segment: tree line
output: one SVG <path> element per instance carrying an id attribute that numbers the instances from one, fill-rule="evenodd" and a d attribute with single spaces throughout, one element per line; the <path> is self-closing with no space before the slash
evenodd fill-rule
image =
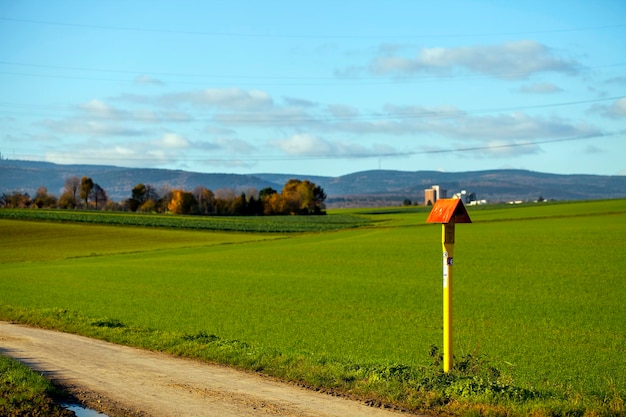
<path id="1" fill-rule="evenodd" d="M 0 207 L 11 208 L 50 208 L 73 209 L 79 208 L 96 209 L 114 209 L 115 203 L 108 198 L 106 191 L 89 177 L 69 177 L 65 179 L 65 184 L 61 194 L 58 198 L 48 191 L 46 187 L 40 186 L 37 190 L 35 196 L 31 198 L 30 194 L 16 191 L 10 194 L 4 193 L 0 198 Z"/>
<path id="2" fill-rule="evenodd" d="M 10 194 L 3 194 L 0 198 L 0 207 L 13 208 L 42 208 L 120 210 L 149 213 L 166 213 L 196 215 L 316 215 L 325 214 L 325 201 L 327 196 L 321 187 L 307 180 L 290 179 L 280 192 L 270 187 L 265 188 L 259 191 L 253 190 L 238 193 L 229 189 L 213 191 L 201 186 L 196 187 L 193 191 L 166 188 L 159 190 L 148 184 L 139 183 L 132 188 L 130 198 L 118 203 L 108 198 L 106 191 L 89 177 L 68 177 L 66 181 L 61 195 L 57 198 L 44 187 L 39 187 L 34 197 L 17 191 Z"/>

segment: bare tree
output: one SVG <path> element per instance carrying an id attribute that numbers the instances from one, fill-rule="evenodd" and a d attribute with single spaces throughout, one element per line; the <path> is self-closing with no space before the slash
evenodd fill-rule
<path id="1" fill-rule="evenodd" d="M 47 188 L 41 185 L 37 190 L 37 192 L 33 201 L 33 204 L 39 208 L 47 208 L 55 206 L 57 202 L 56 196 L 49 194 Z"/>
<path id="2" fill-rule="evenodd" d="M 193 194 L 198 204 L 198 212 L 201 214 L 213 214 L 215 211 L 215 196 L 213 192 L 205 187 L 201 186 L 198 186 L 194 189 Z"/>
<path id="3" fill-rule="evenodd" d="M 95 208 L 98 209 L 99 204 L 104 206 L 107 203 L 108 197 L 104 189 L 98 184 L 94 184 L 93 189 L 91 193 L 91 197 L 95 204 Z"/>
<path id="4" fill-rule="evenodd" d="M 80 188 L 80 179 L 75 176 L 66 178 L 65 183 L 64 190 L 59 200 L 59 206 L 63 208 L 75 208 L 77 204 L 77 195 Z"/>
<path id="5" fill-rule="evenodd" d="M 80 187 L 80 195 L 81 199 L 85 201 L 85 207 L 88 208 L 89 204 L 89 198 L 94 187 L 94 183 L 92 179 L 88 177 L 83 176 L 81 180 Z"/>

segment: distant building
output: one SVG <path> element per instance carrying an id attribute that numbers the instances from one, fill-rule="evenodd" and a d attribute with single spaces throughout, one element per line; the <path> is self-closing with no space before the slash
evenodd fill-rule
<path id="1" fill-rule="evenodd" d="M 442 198 L 446 198 L 447 192 L 446 190 L 440 189 L 439 185 L 434 185 L 430 188 L 425 190 L 425 197 L 424 204 L 428 206 L 429 205 L 433 205 L 438 199 Z"/>
<path id="2" fill-rule="evenodd" d="M 483 199 L 481 200 L 477 199 L 476 193 L 474 192 L 468 192 L 465 190 L 460 191 L 462 192 L 456 193 L 454 194 L 453 198 L 461 199 L 466 205 L 476 205 L 487 204 L 487 201 Z"/>

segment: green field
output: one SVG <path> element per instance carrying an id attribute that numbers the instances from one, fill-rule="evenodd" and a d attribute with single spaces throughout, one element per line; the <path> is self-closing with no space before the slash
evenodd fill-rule
<path id="1" fill-rule="evenodd" d="M 427 208 L 341 211 L 317 218 L 315 229 L 304 229 L 293 216 L 275 234 L 260 226 L 244 232 L 146 227 L 74 223 L 28 220 L 23 212 L 18 219 L 0 219 L 0 318 L 59 328 L 105 339 L 234 365 L 365 398 L 375 398 L 411 409 L 463 413 L 562 415 L 622 415 L 626 398 L 626 290 L 623 279 L 626 265 L 626 200 L 468 208 L 473 224 L 457 225 L 455 256 L 455 352 L 458 363 L 472 365 L 472 369 L 457 369 L 450 378 L 436 373 L 429 350 L 442 341 L 441 226 L 425 224 Z M 182 224 L 190 218 L 169 217 Z M 263 218 L 248 219 L 262 224 Z"/>

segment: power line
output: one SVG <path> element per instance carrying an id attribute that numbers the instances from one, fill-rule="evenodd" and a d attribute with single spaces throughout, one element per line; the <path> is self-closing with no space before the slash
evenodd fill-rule
<path id="1" fill-rule="evenodd" d="M 261 155 L 241 157 L 242 156 L 228 155 L 217 157 L 194 156 L 180 158 L 187 162 L 219 163 L 224 162 L 254 162 L 328 160 L 359 159 L 386 158 L 404 158 L 418 155 L 451 154 L 514 148 L 528 147 L 546 144 L 559 143 L 616 137 L 626 135 L 626 130 L 562 138 L 544 139 L 532 141 L 506 144 L 436 149 L 400 152 L 378 153 L 348 153 L 296 155 Z M 90 156 L 81 154 L 62 152 L 63 157 L 67 159 L 90 160 L 100 160 L 104 159 L 125 162 L 144 162 L 148 160 L 155 160 L 154 156 L 140 157 L 124 157 L 118 156 L 114 157 L 99 155 Z M 171 154 L 164 158 L 164 162 L 174 159 L 179 155 Z"/>
<path id="2" fill-rule="evenodd" d="M 370 153 L 356 154 L 352 154 L 322 155 L 309 157 L 305 159 L 345 159 L 403 157 L 419 155 L 472 152 L 484 150 L 491 150 L 535 146 L 543 144 L 558 143 L 586 140 L 592 139 L 605 138 L 618 136 L 626 134 L 625 130 L 598 134 L 594 134 L 563 138 L 544 139 L 540 140 L 524 142 L 494 145 L 488 145 L 469 147 L 422 150 L 418 151 L 399 152 L 368 154 Z"/>
<path id="3" fill-rule="evenodd" d="M 549 139 L 515 143 L 471 147 L 427 150 L 423 151 L 411 152 L 407 154 L 414 155 L 427 154 L 450 153 L 454 153 L 475 151 L 501 149 L 534 146 L 544 144 L 568 142 L 584 140 L 619 136 L 626 134 L 626 130 L 619 131 L 601 134 L 593 134 L 574 137 Z"/>
<path id="4" fill-rule="evenodd" d="M 30 19 L 24 19 L 5 17 L 0 17 L 0 20 L 10 22 L 87 29 L 92 29 L 110 31 L 117 31 L 172 34 L 194 35 L 239 38 L 255 38 L 332 39 L 365 39 L 388 38 L 457 38 L 495 36 L 525 35 L 555 33 L 578 32 L 613 29 L 626 27 L 626 23 L 573 28 L 567 28 L 526 31 L 497 32 L 442 34 L 370 34 L 366 35 L 352 34 L 332 34 L 328 35 L 312 34 L 279 34 L 255 33 L 179 30 L 156 28 L 147 28 L 123 26 L 116 26 L 76 23 Z"/>
<path id="5" fill-rule="evenodd" d="M 133 75 L 133 79 L 113 78 L 106 78 L 83 76 L 45 73 L 31 73 L 11 71 L 0 71 L 0 74 L 5 75 L 88 81 L 121 82 L 121 83 L 138 82 L 138 78 L 145 75 L 165 77 L 204 78 L 208 81 L 190 81 L 168 80 L 166 84 L 199 85 L 219 85 L 214 79 L 220 80 L 222 84 L 230 85 L 234 82 L 252 84 L 257 84 L 261 83 L 265 86 L 317 86 L 330 85 L 337 86 L 346 85 L 350 86 L 389 85 L 399 85 L 427 81 L 463 81 L 485 79 L 496 77 L 504 78 L 513 77 L 525 74 L 521 72 L 504 72 L 496 74 L 460 74 L 456 73 L 448 74 L 412 74 L 401 77 L 359 76 L 353 78 L 336 76 L 328 77 L 298 77 L 290 75 L 273 75 L 269 76 L 180 73 L 163 72 L 148 70 L 107 69 L 23 63 L 0 61 L 0 65 L 4 65 L 52 70 L 73 71 Z M 586 67 L 587 70 L 615 67 L 626 66 L 626 63 L 615 63 L 605 65 Z M 287 80 L 287 82 L 277 82 L 282 80 Z"/>
<path id="6" fill-rule="evenodd" d="M 158 76 L 195 77 L 217 78 L 240 79 L 254 79 L 252 80 L 264 79 L 277 80 L 284 79 L 303 80 L 301 79 L 324 80 L 334 80 L 338 77 L 300 77 L 277 75 L 279 76 L 240 76 L 213 74 L 183 73 L 160 72 L 149 70 L 108 69 L 51 65 L 43 64 L 21 63 L 5 61 L 0 61 L 0 65 L 6 65 L 46 69 L 63 70 L 89 72 L 96 72 L 111 73 L 135 75 L 140 74 L 148 74 Z M 40 75 L 44 76 L 48 74 L 24 74 L 27 75 L 36 76 Z M 621 65 L 626 65 L 625 63 Z"/>
<path id="7" fill-rule="evenodd" d="M 212 81 L 182 81 L 178 80 L 163 82 L 163 84 L 174 85 L 232 85 L 235 81 L 239 84 L 255 85 L 262 81 L 264 86 L 318 86 L 331 85 L 335 86 L 346 85 L 384 85 L 399 84 L 395 81 L 383 81 L 363 83 L 361 79 L 356 79 L 352 82 L 348 82 L 344 79 L 329 77 L 324 78 L 320 77 L 316 78 L 312 77 L 281 77 L 277 76 L 265 77 L 214 75 L 205 75 L 206 78 L 218 78 L 223 81 L 218 82 Z M 70 75 L 40 74 L 5 71 L 0 71 L 1 75 L 32 77 L 84 81 L 97 81 L 121 83 L 135 83 L 140 82 L 136 77 L 132 79 L 86 77 Z M 292 82 L 268 82 L 264 80 L 282 80 L 280 79 L 296 80 Z M 150 72 L 133 72 L 134 75 L 139 76 Z M 314 82 L 305 82 L 301 80 L 327 80 L 326 82 L 322 81 Z M 180 75 L 187 77 L 200 77 L 200 75 Z M 157 73 L 149 73 L 153 75 L 164 75 Z"/>
<path id="8" fill-rule="evenodd" d="M 282 125 L 298 123 L 322 123 L 355 122 L 416 119 L 436 119 L 457 118 L 475 114 L 506 112 L 511 112 L 588 104 L 625 99 L 626 95 L 595 99 L 519 106 L 500 107 L 464 110 L 455 108 L 448 110 L 427 109 L 399 112 L 389 112 L 381 114 L 362 114 L 347 116 L 340 116 L 326 115 L 322 113 L 308 113 L 302 116 L 289 116 L 281 113 L 282 108 L 277 108 L 272 111 L 261 111 L 254 113 L 226 113 L 217 111 L 211 113 L 193 112 L 194 116 L 189 116 L 181 119 L 181 115 L 188 114 L 179 111 L 139 110 L 129 110 L 111 109 L 111 112 L 104 115 L 90 114 L 91 119 L 107 120 L 113 122 L 144 121 L 153 123 L 158 122 L 176 121 L 181 122 L 216 122 L 226 124 L 275 125 Z M 10 110 L 0 110 L 4 114 L 19 114 L 27 111 L 29 116 L 39 115 L 43 116 L 53 114 L 48 111 L 51 107 L 56 111 L 68 112 L 75 111 L 83 111 L 88 113 L 88 110 L 77 106 L 53 106 L 23 103 L 0 102 L 0 107 L 8 107 Z M 34 113 L 29 109 L 34 109 L 41 113 Z M 149 116 L 141 112 L 150 112 Z"/>

